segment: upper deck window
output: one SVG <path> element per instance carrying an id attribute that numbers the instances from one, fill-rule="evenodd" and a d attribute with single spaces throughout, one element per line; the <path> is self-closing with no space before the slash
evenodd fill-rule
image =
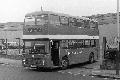
<path id="1" fill-rule="evenodd" d="M 76 20 L 70 17 L 69 20 L 69 24 L 70 26 L 74 26 L 75 21 L 73 20 Z"/>
<path id="2" fill-rule="evenodd" d="M 69 20 L 69 26 L 74 27 L 82 28 L 93 29 L 98 29 L 98 23 L 94 21 L 91 21 L 87 19 L 74 18 L 70 17 Z"/>
<path id="3" fill-rule="evenodd" d="M 34 17 L 28 16 L 30 17 L 25 17 L 25 25 L 35 25 L 35 17 Z"/>
<path id="4" fill-rule="evenodd" d="M 42 15 L 32 16 L 33 15 L 25 17 L 25 25 L 43 25 L 47 23 L 48 21 L 48 15 L 46 14 L 40 14 Z"/>
<path id="5" fill-rule="evenodd" d="M 91 21 L 90 24 L 90 29 L 97 29 L 98 25 L 97 22 Z"/>
<path id="6" fill-rule="evenodd" d="M 84 23 L 82 19 L 77 19 L 77 23 L 76 24 L 78 28 L 84 28 Z"/>
<path id="7" fill-rule="evenodd" d="M 48 15 L 46 14 L 40 14 L 42 15 L 37 15 L 36 18 L 36 25 L 43 25 L 48 23 Z"/>
<path id="8" fill-rule="evenodd" d="M 83 28 L 85 27 L 85 23 L 83 19 L 71 18 L 69 18 L 69 22 L 70 26 L 74 27 Z"/>
<path id="9" fill-rule="evenodd" d="M 56 25 L 60 25 L 60 21 L 59 16 L 52 14 L 51 13 L 49 19 L 50 17 L 50 24 Z"/>
<path id="10" fill-rule="evenodd" d="M 87 20 L 84 20 L 84 28 L 90 28 L 90 24 L 88 23 L 91 21 Z"/>
<path id="11" fill-rule="evenodd" d="M 62 25 L 68 25 L 68 18 L 63 16 L 61 16 L 60 19 Z"/>
<path id="12" fill-rule="evenodd" d="M 77 23 L 77 19 L 75 18 L 73 18 L 72 23 L 73 21 L 73 26 L 78 26 Z"/>

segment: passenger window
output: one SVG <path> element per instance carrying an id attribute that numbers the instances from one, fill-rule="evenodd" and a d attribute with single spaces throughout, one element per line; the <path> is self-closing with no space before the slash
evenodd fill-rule
<path id="1" fill-rule="evenodd" d="M 83 48 L 84 46 L 84 40 L 62 40 L 61 43 L 61 47 L 64 49 L 72 49 Z M 90 47 L 90 42 L 89 45 Z M 86 45 L 87 45 L 87 44 L 86 43 Z"/>
<path id="2" fill-rule="evenodd" d="M 25 48 L 27 49 L 31 48 L 32 44 L 32 42 L 25 42 Z"/>
<path id="3" fill-rule="evenodd" d="M 74 19 L 70 17 L 69 20 L 69 24 L 70 26 L 74 26 Z"/>
<path id="4" fill-rule="evenodd" d="M 88 28 L 89 30 L 90 26 L 89 23 L 90 21 L 88 20 L 84 20 L 84 26 L 85 24 L 84 28 Z"/>
<path id="5" fill-rule="evenodd" d="M 67 49 L 68 47 L 68 40 L 62 40 L 60 45 L 62 45 L 60 46 L 64 49 Z"/>
<path id="6" fill-rule="evenodd" d="M 90 23 L 90 29 L 95 29 L 96 25 L 96 23 L 92 21 Z"/>
<path id="7" fill-rule="evenodd" d="M 95 47 L 96 45 L 95 44 L 95 40 L 91 40 L 91 47 Z"/>
<path id="8" fill-rule="evenodd" d="M 77 26 L 77 19 L 75 18 L 73 18 L 74 22 L 74 24 L 72 25 Z"/>
<path id="9" fill-rule="evenodd" d="M 61 16 L 60 19 L 62 25 L 68 25 L 68 18 L 63 16 Z"/>
<path id="10" fill-rule="evenodd" d="M 48 23 L 48 15 L 46 14 L 40 14 L 42 15 L 37 15 L 36 18 L 35 24 L 38 25 L 44 25 Z"/>
<path id="11" fill-rule="evenodd" d="M 74 27 L 77 26 L 77 19 L 75 18 L 69 18 L 69 22 L 70 26 Z"/>
<path id="12" fill-rule="evenodd" d="M 84 40 L 78 40 L 77 43 L 78 48 L 83 48 L 84 46 Z"/>
<path id="13" fill-rule="evenodd" d="M 88 47 L 90 47 L 90 40 L 85 40 L 84 44 L 85 43 L 84 47 L 85 45 L 86 49 Z"/>
<path id="14" fill-rule="evenodd" d="M 80 28 L 84 28 L 84 21 L 81 19 L 77 19 L 77 27 Z"/>
<path id="15" fill-rule="evenodd" d="M 98 22 L 95 22 L 95 29 L 98 29 Z"/>
<path id="16" fill-rule="evenodd" d="M 60 23 L 59 16 L 52 14 L 50 16 L 50 24 L 59 25 L 60 25 Z"/>
<path id="17" fill-rule="evenodd" d="M 73 49 L 82 48 L 83 48 L 84 44 L 84 40 L 69 40 L 68 47 Z"/>
<path id="18" fill-rule="evenodd" d="M 68 48 L 74 48 L 74 40 L 69 40 L 68 43 Z"/>

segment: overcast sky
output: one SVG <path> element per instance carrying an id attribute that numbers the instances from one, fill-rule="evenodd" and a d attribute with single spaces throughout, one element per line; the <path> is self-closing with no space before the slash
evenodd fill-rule
<path id="1" fill-rule="evenodd" d="M 116 4 L 117 0 L 1 0 L 0 3 L 0 23 L 3 22 L 23 22 L 23 21 L 25 14 L 36 11 L 40 11 L 41 10 L 41 6 L 43 7 L 43 11 L 44 10 L 50 11 L 63 13 L 68 14 L 75 16 L 87 16 L 97 14 L 111 13 L 115 13 L 116 11 L 116 6 L 117 6 Z"/>

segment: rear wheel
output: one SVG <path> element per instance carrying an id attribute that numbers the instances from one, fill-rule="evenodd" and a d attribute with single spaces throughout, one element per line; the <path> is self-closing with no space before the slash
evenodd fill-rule
<path id="1" fill-rule="evenodd" d="M 61 62 L 61 67 L 62 69 L 66 69 L 68 67 L 69 63 L 69 62 L 68 58 L 64 57 Z"/>
<path id="2" fill-rule="evenodd" d="M 94 63 L 95 59 L 94 61 L 94 53 L 91 53 L 89 57 L 89 63 Z"/>

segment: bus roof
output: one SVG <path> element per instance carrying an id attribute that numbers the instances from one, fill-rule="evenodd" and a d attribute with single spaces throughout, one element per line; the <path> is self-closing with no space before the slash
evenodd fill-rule
<path id="1" fill-rule="evenodd" d="M 56 15 L 69 17 L 69 15 L 67 14 L 59 13 L 55 13 L 51 11 L 39 11 L 35 12 L 29 13 L 24 16 L 28 17 L 26 16 L 32 16 L 30 15 L 36 16 L 42 14 L 52 14 Z"/>
<path id="2" fill-rule="evenodd" d="M 91 19 L 85 17 L 73 16 L 66 14 L 61 13 L 57 13 L 50 11 L 37 11 L 35 12 L 29 13 L 24 16 L 26 17 L 33 16 L 37 16 L 41 14 L 52 14 L 60 16 L 70 17 L 78 19 L 88 20 L 96 22 L 98 21 Z"/>

